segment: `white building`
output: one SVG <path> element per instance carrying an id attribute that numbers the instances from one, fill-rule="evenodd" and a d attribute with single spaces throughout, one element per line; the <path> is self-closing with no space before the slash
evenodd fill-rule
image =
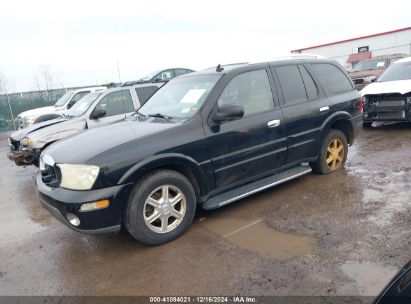
<path id="1" fill-rule="evenodd" d="M 340 62 L 346 69 L 351 70 L 352 64 L 361 60 L 372 58 L 376 56 L 401 53 L 411 55 L 411 27 L 404 28 L 376 34 L 339 41 L 303 48 L 290 51 L 293 53 L 311 53 L 326 56 L 327 58 L 334 59 Z"/>

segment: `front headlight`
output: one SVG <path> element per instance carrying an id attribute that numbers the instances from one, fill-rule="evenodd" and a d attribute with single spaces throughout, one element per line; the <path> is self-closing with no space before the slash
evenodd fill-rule
<path id="1" fill-rule="evenodd" d="M 87 190 L 91 189 L 99 173 L 99 167 L 92 165 L 68 164 L 57 164 L 61 171 L 61 181 L 60 186 L 63 188 L 75 190 Z"/>
<path id="2" fill-rule="evenodd" d="M 21 145 L 25 147 L 31 147 L 32 145 L 32 140 L 30 138 L 26 137 L 21 140 Z"/>

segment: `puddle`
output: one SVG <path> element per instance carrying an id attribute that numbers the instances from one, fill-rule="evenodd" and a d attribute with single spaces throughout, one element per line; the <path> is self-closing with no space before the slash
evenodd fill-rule
<path id="1" fill-rule="evenodd" d="M 373 209 L 373 214 L 368 217 L 367 220 L 381 226 L 385 226 L 390 224 L 397 213 L 405 214 L 410 207 L 409 198 L 409 185 L 411 181 L 411 176 L 403 171 L 393 171 L 395 172 L 386 173 L 382 175 L 374 174 L 373 183 L 363 190 L 363 202 L 365 207 Z M 374 205 L 379 203 L 379 206 Z"/>
<path id="2" fill-rule="evenodd" d="M 204 227 L 211 232 L 244 249 L 252 251 L 264 258 L 274 260 L 289 260 L 308 253 L 312 250 L 315 244 L 314 238 L 307 236 L 278 232 L 264 225 L 261 220 L 251 221 L 236 219 L 212 219 L 203 222 Z"/>
<path id="3" fill-rule="evenodd" d="M 340 287 L 339 294 L 349 295 L 372 296 L 377 296 L 382 290 L 390 280 L 398 271 L 395 267 L 389 266 L 385 266 L 368 262 L 363 263 L 349 263 L 343 264 L 340 268 L 347 276 L 356 283 L 345 285 Z"/>

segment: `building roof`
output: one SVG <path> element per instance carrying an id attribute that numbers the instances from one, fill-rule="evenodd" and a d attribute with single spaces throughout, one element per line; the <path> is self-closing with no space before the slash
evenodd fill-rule
<path id="1" fill-rule="evenodd" d="M 292 50 L 291 52 L 296 52 L 303 51 L 316 48 L 321 47 L 338 44 L 341 43 L 353 41 L 362 39 L 374 37 L 378 36 L 382 36 L 388 34 L 404 31 L 409 30 L 411 30 L 411 26 L 409 27 L 407 27 L 399 29 L 383 32 L 370 35 L 353 38 L 348 39 L 334 42 L 323 44 L 313 46 L 299 49 Z"/>

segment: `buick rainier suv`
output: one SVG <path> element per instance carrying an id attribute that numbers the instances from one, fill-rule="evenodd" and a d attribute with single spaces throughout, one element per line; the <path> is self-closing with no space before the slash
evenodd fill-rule
<path id="1" fill-rule="evenodd" d="M 40 171 L 36 178 L 36 188 L 43 206 L 61 222 L 76 231 L 92 234 L 112 233 L 124 228 L 137 240 L 145 244 L 154 245 L 165 243 L 182 235 L 191 224 L 198 204 L 205 209 L 219 208 L 260 191 L 309 173 L 330 174 L 342 168 L 347 160 L 348 148 L 362 129 L 362 101 L 350 78 L 337 62 L 324 59 L 299 58 L 262 63 L 223 65 L 175 78 L 158 90 L 134 115 L 122 122 L 89 130 L 62 140 L 46 148 L 40 158 Z"/>

